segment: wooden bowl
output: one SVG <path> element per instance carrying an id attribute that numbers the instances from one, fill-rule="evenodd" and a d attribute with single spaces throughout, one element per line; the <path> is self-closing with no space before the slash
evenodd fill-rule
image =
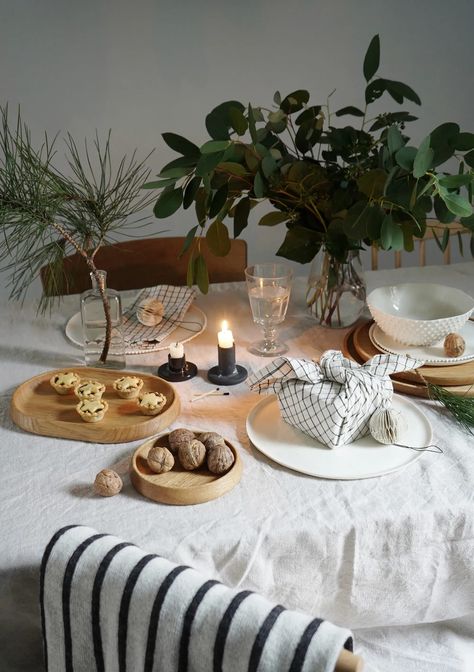
<path id="1" fill-rule="evenodd" d="M 139 372 L 122 371 L 85 367 L 72 367 L 74 371 L 84 380 L 96 380 L 105 384 L 107 388 L 102 398 L 108 402 L 109 408 L 103 420 L 95 423 L 87 423 L 82 420 L 75 409 L 78 400 L 74 394 L 58 395 L 50 385 L 49 380 L 55 373 L 66 370 L 64 368 L 46 372 L 30 379 L 18 387 L 13 394 L 10 409 L 12 420 L 20 427 L 29 432 L 42 435 L 100 443 L 121 443 L 148 437 L 160 432 L 174 422 L 180 411 L 179 397 L 171 384 L 155 376 Z M 112 388 L 113 381 L 124 375 L 136 375 L 144 381 L 141 393 L 152 391 L 163 393 L 167 398 L 167 402 L 162 412 L 155 416 L 144 415 L 139 411 L 136 399 L 128 400 L 120 398 Z"/>
<path id="2" fill-rule="evenodd" d="M 130 475 L 131 481 L 137 491 L 146 497 L 155 501 L 167 504 L 180 505 L 200 504 L 217 498 L 228 492 L 240 481 L 242 469 L 242 463 L 237 450 L 229 441 L 225 441 L 226 445 L 231 449 L 235 457 L 235 461 L 230 470 L 221 475 L 211 473 L 205 465 L 194 471 L 187 471 L 182 468 L 177 458 L 173 470 L 160 474 L 154 473 L 149 467 L 146 459 L 150 448 L 156 445 L 169 447 L 168 440 L 169 433 L 165 433 L 146 442 L 137 448 L 133 455 L 130 467 Z M 197 434 L 207 430 L 192 430 Z"/>

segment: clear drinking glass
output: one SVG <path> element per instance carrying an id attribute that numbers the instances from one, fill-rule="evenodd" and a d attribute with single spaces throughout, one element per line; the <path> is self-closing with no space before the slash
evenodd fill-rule
<path id="1" fill-rule="evenodd" d="M 250 345 L 249 351 L 260 356 L 274 356 L 286 353 L 289 347 L 277 340 L 277 326 L 284 321 L 286 314 L 290 295 L 293 272 L 287 265 L 279 263 L 261 263 L 249 267 L 245 270 L 249 299 L 254 322 L 263 328 L 263 339 Z"/>

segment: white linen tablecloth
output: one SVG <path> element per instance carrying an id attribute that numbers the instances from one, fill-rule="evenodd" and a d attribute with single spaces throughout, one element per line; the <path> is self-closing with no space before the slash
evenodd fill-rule
<path id="1" fill-rule="evenodd" d="M 250 446 L 245 430 L 246 415 L 260 398 L 243 384 L 228 388 L 230 395 L 189 403 L 194 392 L 212 389 L 204 374 L 217 360 L 216 334 L 223 319 L 228 320 L 236 341 L 238 362 L 253 372 L 269 361 L 249 354 L 246 348 L 260 333 L 252 321 L 244 283 L 211 286 L 210 294 L 196 300 L 208 317 L 207 331 L 185 346 L 187 358 L 199 366 L 200 376 L 177 386 L 182 402 L 182 414 L 174 426 L 191 426 L 220 432 L 238 446 L 245 466 L 240 484 L 226 496 L 199 506 L 175 507 L 149 502 L 134 490 L 127 475 L 129 457 L 139 442 L 113 446 L 29 435 L 18 428 L 10 420 L 9 407 L 12 391 L 27 379 L 48 369 L 81 365 L 82 352 L 66 340 L 63 327 L 78 307 L 78 296 L 68 297 L 49 315 L 37 316 L 34 304 L 1 303 L 0 331 L 0 393 L 2 472 L 0 523 L 0 670 L 42 670 L 37 586 L 40 558 L 47 541 L 58 528 L 71 523 L 83 524 L 121 537 L 235 587 L 253 589 L 290 608 L 307 611 L 354 630 L 356 648 L 368 661 L 367 670 L 416 671 L 470 670 L 474 668 L 473 622 L 474 608 L 474 441 L 435 404 L 417 399 L 433 426 L 435 441 L 444 451 L 444 455 L 427 454 L 404 470 L 379 478 L 355 481 L 331 481 L 300 475 L 273 463 Z M 311 358 L 324 349 L 341 347 L 344 331 L 318 328 L 304 310 L 304 280 L 297 281 L 281 336 L 289 343 L 291 356 Z M 445 283 L 474 293 L 474 261 L 452 266 L 367 273 L 368 288 L 412 279 Z M 108 499 L 94 496 L 91 485 L 97 472 L 104 468 L 114 468 L 125 477 L 121 495 Z M 127 369 L 153 372 L 166 359 L 166 352 L 128 357 Z"/>

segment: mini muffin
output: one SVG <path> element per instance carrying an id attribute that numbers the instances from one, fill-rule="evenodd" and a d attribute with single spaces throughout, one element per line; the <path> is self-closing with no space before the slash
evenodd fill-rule
<path id="1" fill-rule="evenodd" d="M 76 410 L 83 421 L 93 423 L 101 421 L 108 409 L 108 404 L 105 400 L 100 399 L 96 400 L 81 400 L 76 406 Z"/>
<path id="2" fill-rule="evenodd" d="M 154 392 L 149 392 L 139 397 L 139 408 L 142 413 L 146 415 L 158 415 L 164 408 L 167 402 L 166 396 L 160 393 Z"/>
<path id="3" fill-rule="evenodd" d="M 90 380 L 86 381 L 83 381 L 78 385 L 74 388 L 74 393 L 79 400 L 100 400 L 106 388 L 104 384 L 97 381 Z"/>
<path id="4" fill-rule="evenodd" d="M 74 388 L 80 383 L 80 377 L 74 372 L 66 371 L 68 372 L 60 372 L 53 375 L 50 379 L 50 384 L 58 394 L 63 395 L 69 394 L 73 392 Z"/>
<path id="5" fill-rule="evenodd" d="M 138 377 L 134 376 L 126 376 L 118 379 L 114 381 L 113 386 L 114 389 L 121 398 L 128 399 L 132 399 L 137 397 L 144 384 L 142 379 Z"/>

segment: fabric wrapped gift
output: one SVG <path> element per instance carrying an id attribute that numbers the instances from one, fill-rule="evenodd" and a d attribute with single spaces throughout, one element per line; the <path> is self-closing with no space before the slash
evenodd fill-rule
<path id="1" fill-rule="evenodd" d="M 275 359 L 272 363 L 249 377 L 248 382 L 250 389 L 277 394 L 283 420 L 331 448 L 350 443 L 368 434 L 370 417 L 378 409 L 390 407 L 394 388 L 388 374 L 412 370 L 424 363 L 409 356 L 393 355 L 377 355 L 362 365 L 345 358 L 341 352 L 329 350 L 322 355 L 319 365 L 312 361 L 282 357 Z"/>

